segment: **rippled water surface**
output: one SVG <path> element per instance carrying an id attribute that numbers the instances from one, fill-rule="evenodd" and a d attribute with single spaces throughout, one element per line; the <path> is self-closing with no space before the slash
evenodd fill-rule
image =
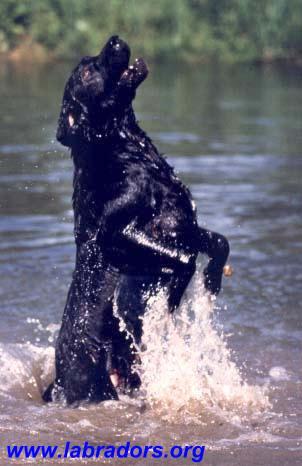
<path id="1" fill-rule="evenodd" d="M 173 321 L 167 317 L 160 302 L 152 303 L 145 323 L 147 351 L 144 357 L 145 390 L 138 398 L 77 409 L 43 405 L 39 395 L 52 376 L 54 356 L 53 348 L 63 309 L 74 261 L 71 202 L 72 164 L 68 153 L 54 141 L 56 124 L 64 82 L 71 67 L 69 63 L 42 68 L 2 66 L 0 70 L 1 113 L 0 118 L 0 261 L 1 265 L 0 388 L 0 426 L 2 443 L 63 444 L 67 439 L 79 444 L 86 440 L 94 444 L 118 444 L 128 440 L 141 444 L 202 444 L 207 446 L 203 463 L 210 465 L 302 465 L 302 367 L 301 264 L 302 138 L 301 131 L 302 111 L 301 72 L 271 68 L 202 66 L 188 67 L 152 66 L 149 79 L 138 92 L 136 110 L 142 125 L 175 167 L 180 176 L 190 187 L 197 203 L 200 224 L 223 233 L 230 239 L 234 277 L 224 280 L 224 289 L 216 303 L 210 303 L 203 293 L 199 276 L 191 285 L 186 301 Z M 165 460 L 165 464 L 191 464 L 188 460 Z M 135 460 L 136 464 L 160 464 L 159 460 Z M 8 464 L 4 448 L 0 452 L 0 464 Z"/>

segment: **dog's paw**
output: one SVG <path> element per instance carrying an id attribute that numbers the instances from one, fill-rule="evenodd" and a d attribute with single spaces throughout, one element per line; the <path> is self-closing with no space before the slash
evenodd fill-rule
<path id="1" fill-rule="evenodd" d="M 223 268 L 218 268 L 214 270 L 209 270 L 209 268 L 204 269 L 204 278 L 205 276 L 204 284 L 207 291 L 214 295 L 218 295 L 220 291 L 221 287 L 222 280 Z"/>

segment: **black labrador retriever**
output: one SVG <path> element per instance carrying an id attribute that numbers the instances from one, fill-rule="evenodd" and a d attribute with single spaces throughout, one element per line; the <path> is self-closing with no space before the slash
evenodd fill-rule
<path id="1" fill-rule="evenodd" d="M 139 58 L 129 67 L 130 50 L 128 45 L 117 36 L 112 36 L 98 56 L 84 57 L 72 73 L 66 84 L 56 138 L 64 145 L 70 147 L 74 165 L 74 190 L 73 199 L 76 251 L 76 263 L 56 347 L 56 378 L 43 395 L 44 401 L 63 400 L 68 404 L 82 401 L 99 401 L 118 398 L 115 380 L 133 389 L 141 384 L 138 375 L 131 370 L 136 356 L 132 342 L 139 344 L 142 333 L 141 316 L 144 312 L 148 297 L 161 289 L 165 290 L 170 313 L 176 309 L 195 270 L 195 262 L 199 252 L 207 254 L 210 260 L 204 272 L 206 289 L 217 295 L 221 286 L 222 271 L 229 253 L 228 241 L 221 235 L 202 229 L 197 224 L 196 211 L 189 191 L 176 176 L 164 157 L 160 155 L 150 139 L 138 125 L 131 105 L 137 88 L 148 74 L 146 63 Z M 126 325 L 126 332 L 119 331 L 119 320 L 113 311 L 114 306 Z M 128 331 L 132 336 L 129 340 Z"/>

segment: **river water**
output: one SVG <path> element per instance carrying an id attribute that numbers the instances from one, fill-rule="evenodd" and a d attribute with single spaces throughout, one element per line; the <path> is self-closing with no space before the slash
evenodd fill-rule
<path id="1" fill-rule="evenodd" d="M 210 65 L 186 66 L 152 65 L 149 79 L 139 90 L 135 106 L 140 121 L 184 181 L 189 185 L 197 204 L 200 224 L 227 235 L 231 246 L 230 260 L 235 271 L 232 278 L 224 279 L 224 288 L 216 302 L 211 302 L 203 291 L 200 276 L 196 276 L 181 308 L 172 320 L 166 314 L 160 298 L 151 305 L 144 324 L 147 350 L 143 356 L 143 390 L 137 398 L 74 409 L 41 403 L 40 393 L 53 375 L 54 343 L 59 326 L 74 263 L 71 201 L 72 165 L 69 154 L 54 139 L 63 85 L 72 65 L 60 64 L 38 68 L 29 65 L 21 67 L 2 64 L 0 70 L 1 113 L 0 138 L 0 262 L 1 266 L 0 397 L 1 464 L 9 464 L 5 447 L 9 444 L 63 444 L 68 440 L 75 444 L 121 444 L 129 441 L 141 445 L 206 445 L 203 463 L 210 465 L 302 465 L 302 351 L 301 279 L 302 227 L 301 222 L 302 180 L 302 112 L 301 71 L 268 67 L 262 68 L 247 66 L 226 67 Z M 111 464 L 192 464 L 192 458 L 166 459 L 106 460 Z M 61 464 L 58 460 L 45 460 L 45 464 Z M 93 464 L 92 460 L 81 459 L 79 463 Z M 20 458 L 11 464 L 23 464 Z"/>

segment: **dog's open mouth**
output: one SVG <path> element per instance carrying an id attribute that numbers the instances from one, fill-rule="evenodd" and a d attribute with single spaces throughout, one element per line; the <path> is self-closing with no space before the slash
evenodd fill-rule
<path id="1" fill-rule="evenodd" d="M 133 84 L 137 87 L 141 82 L 145 80 L 148 74 L 148 68 L 143 58 L 136 58 L 133 64 L 128 67 L 122 74 L 119 82 L 123 82 L 127 81 L 129 83 Z"/>
<path id="2" fill-rule="evenodd" d="M 141 58 L 137 58 L 132 65 L 129 66 L 129 62 L 131 51 L 127 43 L 118 36 L 116 35 L 111 37 L 101 51 L 98 57 L 96 57 L 96 66 L 104 67 L 112 87 L 117 83 L 125 84 L 131 86 L 136 87 L 148 76 L 148 69 L 145 61 Z"/>

